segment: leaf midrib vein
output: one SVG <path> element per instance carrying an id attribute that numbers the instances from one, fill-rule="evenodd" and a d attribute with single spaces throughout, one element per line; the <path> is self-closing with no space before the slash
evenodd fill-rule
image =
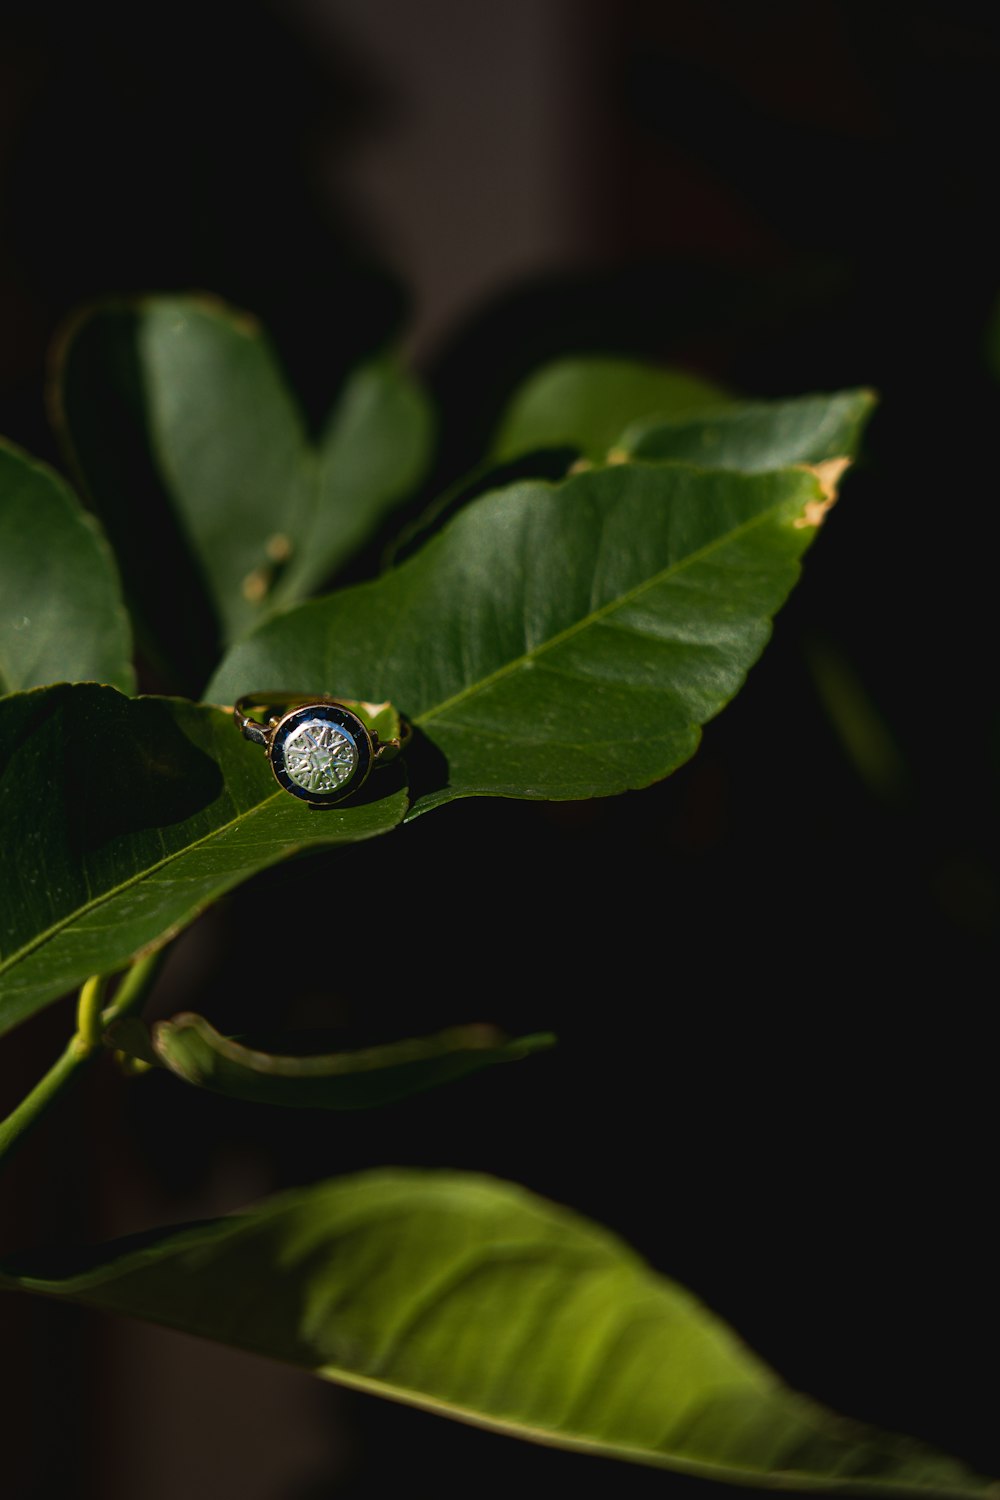
<path id="1" fill-rule="evenodd" d="M 7 972 L 61 931 L 126 890 L 149 879 L 172 862 L 235 827 L 244 819 L 251 817 L 277 800 L 281 793 L 276 791 L 244 813 L 240 814 L 208 833 L 150 865 L 96 897 L 77 907 L 64 918 L 45 929 L 29 942 L 13 952 L 5 959 L 0 959 L 0 974 Z"/>
<path id="2" fill-rule="evenodd" d="M 633 601 L 649 590 L 772 518 L 790 505 L 787 496 L 733 529 L 707 543 L 620 596 L 586 615 L 579 620 L 473 683 L 467 685 L 449 697 L 414 716 L 413 722 L 420 727 L 458 704 L 472 697 L 525 666 L 530 665 L 540 656 Z"/>

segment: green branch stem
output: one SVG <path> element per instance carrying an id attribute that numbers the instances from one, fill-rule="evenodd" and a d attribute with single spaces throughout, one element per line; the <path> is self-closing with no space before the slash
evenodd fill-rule
<path id="1" fill-rule="evenodd" d="M 61 1056 L 8 1117 L 0 1122 L 0 1166 L 12 1154 L 51 1105 L 101 1052 L 103 1034 L 112 1022 L 137 1011 L 143 1004 L 159 972 L 166 949 L 162 948 L 152 954 L 136 959 L 126 972 L 110 1006 L 102 1009 L 108 976 L 92 976 L 81 988 L 77 1012 L 77 1029 Z"/>

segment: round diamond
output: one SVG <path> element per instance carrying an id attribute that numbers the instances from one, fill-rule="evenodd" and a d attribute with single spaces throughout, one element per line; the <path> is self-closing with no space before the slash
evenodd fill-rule
<path id="1" fill-rule="evenodd" d="M 358 764 L 358 751 L 351 737 L 336 725 L 322 719 L 307 719 L 288 735 L 283 747 L 284 767 L 290 779 L 303 789 L 313 794 L 333 792 L 345 784 L 353 775 Z"/>

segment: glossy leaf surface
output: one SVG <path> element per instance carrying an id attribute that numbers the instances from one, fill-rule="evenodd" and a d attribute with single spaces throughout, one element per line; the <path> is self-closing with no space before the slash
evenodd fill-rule
<path id="1" fill-rule="evenodd" d="M 617 445 L 620 455 L 649 460 L 677 460 L 756 473 L 798 464 L 814 464 L 857 452 L 862 432 L 875 406 L 875 396 L 869 391 L 857 390 L 771 402 L 740 402 L 705 416 L 630 424 Z"/>
<path id="2" fill-rule="evenodd" d="M 83 510 L 74 494 L 55 472 L 7 443 L 0 442 L 0 694 L 63 681 L 100 681 L 130 692 L 134 684 L 131 662 L 131 636 L 113 556 L 96 521 Z"/>
<path id="3" fill-rule="evenodd" d="M 97 1265 L 92 1251 L 64 1257 L 61 1270 L 27 1256 L 0 1269 L 0 1286 L 25 1288 L 136 1316 L 294 1363 L 333 1380 L 524 1438 L 710 1477 L 761 1486 L 954 1496 L 985 1494 L 990 1486 L 956 1461 L 846 1421 L 797 1396 L 720 1321 L 680 1286 L 658 1274 L 610 1233 L 519 1188 L 478 1176 L 386 1170 L 317 1185 L 276 1199 L 246 1214 L 104 1250 Z"/>
<path id="4" fill-rule="evenodd" d="M 186 591 L 202 583 L 225 639 L 242 634 L 277 604 L 300 598 L 335 570 L 417 481 L 428 457 L 431 419 L 425 398 L 413 381 L 388 358 L 377 358 L 353 373 L 335 404 L 318 444 L 311 443 L 303 417 L 265 336 L 254 318 L 208 299 L 158 296 L 130 306 L 101 306 L 74 327 L 62 351 L 57 415 L 96 506 L 104 516 L 132 587 L 145 590 L 152 512 L 167 510 L 153 535 L 173 530 L 169 554 Z M 167 596 L 152 627 L 169 638 L 172 629 Z M 135 506 L 147 512 L 137 525 Z"/>
<path id="5" fill-rule="evenodd" d="M 231 1097 L 288 1107 L 351 1110 L 380 1106 L 459 1078 L 498 1063 L 515 1061 L 552 1045 L 554 1038 L 543 1034 L 510 1040 L 491 1025 L 469 1025 L 426 1036 L 360 1050 L 301 1056 L 248 1047 L 236 1039 L 223 1036 L 202 1016 L 186 1013 L 155 1024 L 150 1035 L 142 1037 L 137 1049 L 129 1040 L 130 1030 L 141 1023 L 125 1022 L 121 1032 L 108 1038 L 111 1044 L 148 1060 L 158 1062 L 184 1081 Z"/>
<path id="6" fill-rule="evenodd" d="M 584 472 L 555 485 L 528 481 L 475 501 L 412 559 L 380 579 L 315 601 L 274 619 L 229 653 L 206 695 L 228 702 L 264 683 L 286 682 L 346 697 L 387 697 L 411 719 L 423 737 L 409 752 L 417 811 L 466 794 L 573 800 L 638 788 L 666 775 L 694 753 L 702 726 L 734 695 L 769 636 L 770 620 L 798 576 L 798 563 L 825 508 L 817 478 L 802 470 L 751 476 L 672 465 L 625 464 Z"/>
<path id="7" fill-rule="evenodd" d="M 584 356 L 554 361 L 538 369 L 514 394 L 502 418 L 494 444 L 494 459 L 504 463 L 532 450 L 570 446 L 591 460 L 601 461 L 630 424 L 649 419 L 678 418 L 723 407 L 730 398 L 716 385 L 683 371 L 607 356 Z"/>
<path id="8" fill-rule="evenodd" d="M 351 842 L 386 831 L 400 820 L 407 804 L 399 764 L 371 776 L 359 803 L 315 811 L 276 786 L 263 751 L 242 739 L 228 714 L 181 700 L 154 698 L 126 699 L 110 688 L 83 685 L 56 687 L 0 699 L 0 826 L 4 831 L 4 858 L 0 863 L 0 1034 L 89 975 L 121 967 L 137 952 L 192 920 L 214 897 L 282 858 L 306 847 Z"/>

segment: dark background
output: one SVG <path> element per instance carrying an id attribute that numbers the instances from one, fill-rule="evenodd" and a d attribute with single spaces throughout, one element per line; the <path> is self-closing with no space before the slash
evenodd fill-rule
<path id="1" fill-rule="evenodd" d="M 54 329 L 82 300 L 130 290 L 206 288 L 256 311 L 269 327 L 314 421 L 358 355 L 400 338 L 438 398 L 443 426 L 435 476 L 412 510 L 477 458 L 505 391 L 541 358 L 601 348 L 677 361 L 755 394 L 782 395 L 867 383 L 883 396 L 865 451 L 744 694 L 712 725 L 693 763 L 648 792 L 579 807 L 464 802 L 336 858 L 366 885 L 395 872 L 391 899 L 353 909 L 332 946 L 325 917 L 291 955 L 273 910 L 316 901 L 314 860 L 271 871 L 215 909 L 177 943 L 153 1003 L 160 1014 L 193 1007 L 232 1031 L 259 1024 L 324 1025 L 346 1046 L 477 1018 L 560 1033 L 559 1051 L 375 1115 L 327 1116 L 217 1103 L 158 1075 L 130 1085 L 106 1070 L 50 1117 L 2 1183 L 0 1247 L 88 1240 L 240 1206 L 276 1187 L 387 1161 L 481 1169 L 513 1178 L 608 1223 L 722 1313 L 794 1384 L 848 1413 L 912 1433 L 999 1473 L 995 1372 L 995 1053 L 989 1040 L 998 916 L 994 554 L 989 543 L 1000 391 L 984 352 L 1000 278 L 996 177 L 1000 33 L 980 5 L 604 0 L 336 0 L 119 8 L 38 2 L 0 8 L 0 431 L 58 463 L 42 402 L 45 352 Z M 175 1335 L 10 1297 L 0 1304 L 0 1368 L 13 1379 L 0 1419 L 0 1495 L 134 1500 L 302 1500 L 396 1493 L 505 1496 L 514 1486 L 607 1486 L 620 1496 L 711 1495 L 710 1485 L 531 1447 L 326 1386 L 305 1375 Z M 0 1106 L 13 1104 L 61 1047 L 72 1016 L 63 1004 L 4 1042 Z M 875 763 L 852 753 L 832 691 L 845 681 Z M 346 1003 L 336 978 L 372 973 L 367 1004 Z M 233 990 L 233 955 L 246 955 L 253 987 Z"/>

